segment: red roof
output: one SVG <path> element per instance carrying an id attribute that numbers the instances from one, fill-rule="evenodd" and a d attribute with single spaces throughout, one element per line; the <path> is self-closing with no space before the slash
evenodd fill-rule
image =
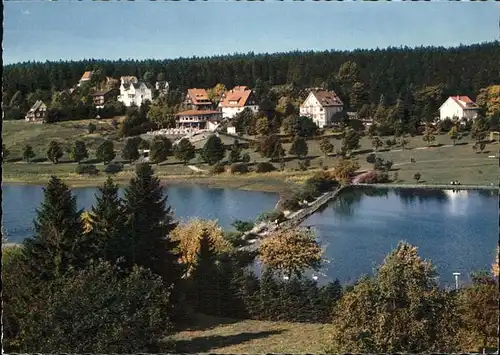
<path id="1" fill-rule="evenodd" d="M 211 103 L 208 97 L 208 94 L 205 89 L 201 89 L 193 88 L 192 89 L 188 89 L 188 94 L 191 99 L 193 104 L 196 105 L 205 104 L 209 104 Z M 204 102 L 204 101 L 208 101 L 209 102 Z"/>
<path id="2" fill-rule="evenodd" d="M 238 86 L 229 91 L 226 93 L 224 99 L 220 103 L 220 107 L 244 107 L 246 103 L 252 92 L 253 91 L 244 86 Z"/>
<path id="3" fill-rule="evenodd" d="M 90 80 L 92 75 L 92 71 L 85 71 L 80 80 L 81 81 Z"/>
<path id="4" fill-rule="evenodd" d="M 176 116 L 194 116 L 205 115 L 220 114 L 220 112 L 219 111 L 211 110 L 197 110 L 191 109 L 193 110 L 189 110 L 177 113 Z"/>
<path id="5" fill-rule="evenodd" d="M 467 96 L 462 96 L 456 95 L 458 96 L 451 96 L 450 98 L 455 102 L 463 109 L 476 109 L 479 107 Z"/>

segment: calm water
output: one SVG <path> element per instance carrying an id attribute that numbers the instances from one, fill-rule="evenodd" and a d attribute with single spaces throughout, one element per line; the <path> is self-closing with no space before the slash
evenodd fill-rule
<path id="1" fill-rule="evenodd" d="M 169 186 L 165 190 L 168 196 L 167 204 L 171 205 L 176 217 L 182 220 L 197 217 L 212 219 L 218 219 L 220 225 L 226 228 L 230 228 L 230 224 L 236 219 L 246 220 L 255 218 L 260 212 L 272 210 L 275 206 L 279 198 L 278 194 L 259 192 L 255 192 L 231 189 L 212 189 L 196 186 L 181 187 L 177 186 Z M 9 242 L 20 242 L 26 237 L 32 235 L 33 220 L 36 216 L 36 209 L 40 207 L 43 197 L 43 191 L 41 186 L 25 185 L 2 185 L 2 194 L 3 224 Z M 96 188 L 76 188 L 72 191 L 76 197 L 79 208 L 89 208 L 95 201 Z"/>
<path id="2" fill-rule="evenodd" d="M 420 256 L 434 261 L 443 284 L 453 283 L 452 272 L 462 272 L 461 280 L 466 281 L 471 271 L 483 268 L 489 268 L 494 259 L 496 245 L 498 241 L 498 196 L 489 191 L 464 191 L 455 193 L 451 191 L 399 189 L 357 189 L 342 193 L 339 198 L 305 221 L 303 225 L 312 225 L 316 229 L 319 240 L 326 250 L 325 257 L 331 261 L 323 271 L 320 282 L 337 278 L 343 282 L 352 282 L 364 273 L 369 274 L 397 244 L 401 239 L 419 247 Z M 217 219 L 223 227 L 228 227 L 236 219 L 251 219 L 263 211 L 270 211 L 278 200 L 277 194 L 226 189 L 212 189 L 194 186 L 185 187 L 171 186 L 166 189 L 168 200 L 178 218 L 183 219 L 194 217 Z M 3 224 L 10 242 L 18 242 L 32 234 L 32 222 L 43 198 L 42 188 L 38 186 L 4 185 L 2 189 Z M 95 188 L 79 188 L 73 190 L 80 208 L 89 208 L 94 202 Z"/>
<path id="3" fill-rule="evenodd" d="M 388 189 L 366 189 L 347 191 L 323 210 L 310 217 L 303 225 L 313 225 L 321 242 L 326 249 L 326 258 L 331 260 L 325 271 L 326 279 L 337 278 L 343 282 L 352 282 L 362 274 L 371 274 L 374 266 L 379 265 L 400 240 L 404 240 L 418 247 L 420 256 L 431 260 L 437 268 L 442 284 L 447 285 L 454 282 L 453 272 L 461 272 L 460 281 L 466 281 L 469 277 L 470 272 L 479 269 L 489 268 L 495 259 L 495 249 L 498 242 L 498 194 L 491 191 L 468 191 L 457 192 L 437 190 Z"/>

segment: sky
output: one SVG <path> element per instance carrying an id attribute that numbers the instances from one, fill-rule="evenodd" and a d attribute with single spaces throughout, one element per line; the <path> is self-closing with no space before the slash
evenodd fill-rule
<path id="1" fill-rule="evenodd" d="M 211 0 L 204 2 L 127 1 L 93 2 L 87 1 L 4 1 L 4 21 L 3 56 L 4 64 L 26 61 L 65 60 L 78 60 L 88 58 L 121 59 L 158 59 L 254 52 L 259 53 L 285 52 L 295 50 L 350 50 L 358 48 L 385 48 L 389 46 L 454 46 L 499 40 L 500 3 L 490 2 L 314 2 L 280 2 L 272 0 L 253 2 Z"/>

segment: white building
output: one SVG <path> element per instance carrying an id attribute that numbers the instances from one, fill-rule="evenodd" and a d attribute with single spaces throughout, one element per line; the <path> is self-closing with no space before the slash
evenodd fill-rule
<path id="1" fill-rule="evenodd" d="M 467 96 L 450 96 L 441 106 L 439 109 L 440 113 L 440 120 L 443 120 L 447 118 L 451 119 L 456 118 L 460 120 L 468 120 L 477 118 L 479 107 Z"/>
<path id="2" fill-rule="evenodd" d="M 311 118 L 319 128 L 332 124 L 332 118 L 334 114 L 343 110 L 343 103 L 333 91 L 319 90 L 312 90 L 300 107 L 300 116 L 306 116 Z"/>
<path id="3" fill-rule="evenodd" d="M 152 101 L 152 90 L 151 86 L 143 82 L 139 82 L 136 77 L 131 76 L 127 77 L 121 77 L 120 94 L 118 100 L 128 107 L 134 104 L 140 108 L 141 104 L 147 100 Z"/>
<path id="4" fill-rule="evenodd" d="M 187 111 L 179 112 L 176 116 L 176 122 L 178 128 L 192 128 L 202 130 L 207 130 L 214 131 L 219 125 L 222 119 L 221 112 L 214 110 L 200 110 L 192 109 Z"/>
<path id="5" fill-rule="evenodd" d="M 234 117 L 237 113 L 241 112 L 246 108 L 250 108 L 254 113 L 258 113 L 259 107 L 256 103 L 252 91 L 245 86 L 236 86 L 231 90 L 225 93 L 223 97 L 218 106 L 221 109 L 223 118 L 230 118 Z"/>

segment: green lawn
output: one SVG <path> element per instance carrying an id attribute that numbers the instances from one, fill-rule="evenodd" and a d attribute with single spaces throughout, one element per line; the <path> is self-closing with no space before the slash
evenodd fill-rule
<path id="1" fill-rule="evenodd" d="M 10 182 L 45 183 L 52 174 L 58 175 L 74 186 L 100 184 L 105 178 L 104 173 L 97 177 L 80 176 L 74 173 L 77 164 L 68 161 L 66 155 L 57 166 L 46 161 L 46 150 L 50 140 L 57 139 L 67 146 L 79 139 L 85 141 L 89 147 L 90 157 L 88 162 L 95 163 L 95 149 L 105 138 L 114 140 L 117 157 L 126 140 L 118 139 L 117 132 L 111 125 L 111 120 L 86 120 L 48 124 L 35 124 L 22 121 L 3 121 L 3 140 L 10 152 L 9 162 L 4 163 L 3 179 Z M 413 183 L 413 175 L 418 171 L 421 175 L 421 181 L 431 184 L 437 183 L 446 184 L 451 180 L 459 180 L 463 184 L 483 184 L 498 183 L 498 159 L 487 158 L 498 153 L 498 144 L 488 144 L 484 152 L 478 155 L 472 150 L 470 138 L 466 137 L 453 147 L 435 146 L 428 149 L 414 149 L 425 145 L 421 137 L 410 137 L 405 151 L 381 151 L 376 154 L 394 162 L 391 178 L 397 173 L 399 183 Z M 229 187 L 253 190 L 276 191 L 288 190 L 294 185 L 289 182 L 303 180 L 313 172 L 305 173 L 298 171 L 298 159 L 289 155 L 286 159 L 286 171 L 267 174 L 253 174 L 233 176 L 227 173 L 215 176 L 196 173 L 172 157 L 154 168 L 162 180 L 177 183 L 190 183 L 203 184 L 214 187 Z M 319 141 L 311 139 L 308 143 L 311 169 L 317 169 L 322 165 L 329 168 L 335 165 L 339 158 L 334 155 L 325 158 L 319 148 Z M 371 140 L 367 137 L 362 137 L 360 151 L 354 154 L 363 169 L 370 169 L 372 166 L 366 162 L 366 156 L 372 151 Z M 32 145 L 40 162 L 29 164 L 19 161 L 23 147 L 27 144 Z M 126 182 L 133 174 L 133 165 L 125 164 L 125 171 L 115 177 L 120 182 Z M 446 134 L 436 136 L 436 145 L 448 145 L 452 143 Z M 248 149 L 252 162 L 267 161 L 252 149 Z M 209 165 L 201 163 L 198 157 L 189 163 L 210 171 Z M 87 126 L 90 121 L 97 125 L 96 133 L 88 135 Z M 341 140 L 337 138 L 331 138 L 336 151 L 341 147 Z M 222 136 L 227 144 L 232 143 L 233 138 Z M 284 143 L 284 148 L 287 153 L 290 149 L 291 143 Z M 96 164 L 99 170 L 105 168 L 102 164 Z M 411 156 L 415 159 L 416 163 L 410 163 Z M 203 141 L 196 144 L 201 147 Z"/>

